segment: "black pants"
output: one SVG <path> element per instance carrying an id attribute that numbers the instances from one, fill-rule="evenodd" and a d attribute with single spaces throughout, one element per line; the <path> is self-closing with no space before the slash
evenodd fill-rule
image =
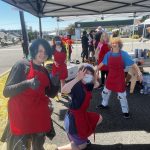
<path id="1" fill-rule="evenodd" d="M 3 134 L 1 139 L 0 140 L 0 141 L 5 142 L 7 142 L 7 150 L 29 150 L 31 149 L 31 145 L 32 145 L 32 149 L 35 150 L 44 150 L 43 144 L 44 146 L 45 138 L 46 134 L 44 133 L 40 133 L 25 135 L 21 135 L 17 136 L 12 134 L 10 131 L 10 126 L 9 121 L 8 121 Z"/>
<path id="2" fill-rule="evenodd" d="M 105 79 L 106 79 L 108 75 L 108 71 L 101 71 L 101 84 L 104 85 L 105 83 Z"/>
<path id="3" fill-rule="evenodd" d="M 87 61 L 88 59 L 88 47 L 83 47 L 82 56 L 83 63 L 84 61 L 85 57 Z"/>
<path id="4" fill-rule="evenodd" d="M 23 135 L 19 136 L 13 135 L 11 134 L 9 138 L 7 140 L 7 150 L 30 150 L 31 148 L 31 144 L 32 146 L 32 150 L 44 150 L 44 147 L 43 147 L 45 140 L 45 133 L 36 133 L 38 134 L 27 135 Z"/>

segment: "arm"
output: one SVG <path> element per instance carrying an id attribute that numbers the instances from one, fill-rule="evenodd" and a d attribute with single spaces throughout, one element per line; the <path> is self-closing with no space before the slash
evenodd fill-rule
<path id="1" fill-rule="evenodd" d="M 86 72 L 86 71 L 84 68 L 80 71 L 79 71 L 76 78 L 64 85 L 61 91 L 62 93 L 66 93 L 66 94 L 70 93 L 72 88 L 73 88 L 76 83 L 83 79 L 84 76 Z"/>
<path id="2" fill-rule="evenodd" d="M 124 59 L 125 67 L 127 66 L 131 66 L 137 75 L 140 82 L 142 81 L 142 74 L 139 68 L 134 62 L 127 52 L 122 51 L 123 59 Z"/>
<path id="3" fill-rule="evenodd" d="M 67 94 L 71 92 L 71 90 L 76 83 L 80 81 L 79 80 L 76 76 L 76 78 L 64 85 L 62 89 L 61 90 L 62 93 L 66 93 Z"/>
<path id="4" fill-rule="evenodd" d="M 132 67 L 135 71 L 137 75 L 140 82 L 142 82 L 142 74 L 138 66 L 136 66 L 138 65 L 134 63 L 132 66 Z"/>
<path id="5" fill-rule="evenodd" d="M 7 97 L 17 96 L 15 95 L 19 94 L 25 90 L 29 88 L 35 89 L 36 88 L 39 86 L 39 81 L 35 78 L 31 78 L 33 79 L 26 80 L 25 67 L 25 65 L 21 62 L 16 63 L 14 66 L 13 66 L 11 71 L 6 82 L 3 92 L 3 94 L 6 98 Z"/>
<path id="6" fill-rule="evenodd" d="M 101 70 L 99 69 L 104 65 L 102 61 L 97 67 L 97 70 Z"/>
<path id="7" fill-rule="evenodd" d="M 6 97 L 11 97 L 16 95 L 23 91 L 29 87 L 29 83 L 25 80 L 25 77 L 24 66 L 19 63 L 18 63 L 13 66 L 11 71 L 9 75 L 3 91 L 3 95 Z"/>

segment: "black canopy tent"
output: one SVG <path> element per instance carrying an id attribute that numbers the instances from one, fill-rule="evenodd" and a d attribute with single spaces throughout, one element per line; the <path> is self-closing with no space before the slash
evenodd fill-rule
<path id="1" fill-rule="evenodd" d="M 145 12 L 150 12 L 150 0 L 74 0 L 76 1 L 70 0 L 1 0 L 8 3 L 20 9 L 30 13 L 35 16 L 39 17 L 39 21 L 40 35 L 42 38 L 41 18 L 44 17 L 57 17 L 72 16 L 91 15 L 110 14 L 128 13 Z"/>

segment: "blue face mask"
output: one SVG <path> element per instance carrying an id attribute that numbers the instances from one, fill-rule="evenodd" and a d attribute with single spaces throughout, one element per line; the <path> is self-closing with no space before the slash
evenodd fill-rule
<path id="1" fill-rule="evenodd" d="M 56 46 L 57 45 L 61 45 L 61 41 L 55 41 Z"/>

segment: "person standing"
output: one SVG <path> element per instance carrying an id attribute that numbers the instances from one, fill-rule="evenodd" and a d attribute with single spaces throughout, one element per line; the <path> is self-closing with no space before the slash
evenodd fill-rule
<path id="1" fill-rule="evenodd" d="M 82 58 L 82 62 L 85 62 L 85 57 L 87 62 L 88 58 L 88 41 L 87 32 L 85 31 L 83 31 L 83 35 L 81 39 L 82 45 L 82 55 L 81 53 Z"/>
<path id="2" fill-rule="evenodd" d="M 66 59 L 67 56 L 66 55 L 66 50 L 64 46 L 60 37 L 55 37 L 54 42 L 55 43 L 54 46 L 54 55 L 53 53 L 54 57 L 54 62 L 52 68 L 52 76 L 54 76 L 58 74 L 59 76 L 59 78 L 61 82 L 61 89 L 62 89 L 65 83 L 65 80 L 68 76 L 68 72 L 66 63 L 67 59 L 66 61 L 67 57 Z M 65 97 L 63 93 L 62 92 L 62 97 Z"/>
<path id="3" fill-rule="evenodd" d="M 65 129 L 67 133 L 68 137 L 70 141 L 70 144 L 64 146 L 58 147 L 58 150 L 80 150 L 86 148 L 87 146 L 88 137 L 93 133 L 94 133 L 96 126 L 100 124 L 102 121 L 102 116 L 99 114 L 92 112 L 88 112 L 87 110 L 90 104 L 90 102 L 92 98 L 92 92 L 93 88 L 97 88 L 95 87 L 99 85 L 96 85 L 95 72 L 92 66 L 93 65 L 85 64 L 81 66 L 76 77 L 76 78 L 64 85 L 63 89 L 62 87 L 62 92 L 65 93 L 70 93 L 72 100 L 71 100 L 68 112 L 66 114 L 64 122 L 65 122 Z"/>
<path id="4" fill-rule="evenodd" d="M 89 42 L 88 40 L 89 44 L 89 56 L 91 57 L 95 56 L 94 55 L 94 37 L 95 31 L 93 30 L 91 30 L 89 34 L 89 38 L 88 36 Z M 92 56 L 90 56 L 90 55 L 91 55 Z"/>
<path id="5" fill-rule="evenodd" d="M 102 100 L 101 104 L 97 106 L 97 108 L 104 109 L 108 108 L 109 96 L 110 98 L 111 91 L 119 93 L 118 94 L 118 98 L 120 102 L 122 110 L 123 116 L 125 118 L 130 118 L 129 110 L 126 96 L 126 92 L 125 75 L 124 69 L 127 65 L 128 66 L 134 67 L 133 68 L 137 74 L 140 81 L 142 81 L 142 74 L 137 66 L 128 54 L 128 53 L 122 50 L 122 46 L 123 46 L 122 42 L 120 38 L 114 38 L 111 40 L 111 44 L 112 50 L 108 52 L 105 56 L 103 60 L 97 67 L 97 71 L 104 65 L 108 65 L 109 72 L 106 81 L 105 86 L 102 92 Z"/>
<path id="6" fill-rule="evenodd" d="M 36 39 L 31 45 L 29 49 L 30 50 L 31 60 L 24 59 L 17 62 L 12 68 L 10 72 L 4 88 L 3 94 L 5 97 L 9 97 L 8 106 L 8 113 L 10 132 L 6 140 L 7 142 L 7 150 L 21 150 L 30 149 L 29 144 L 31 140 L 33 150 L 43 150 L 44 148 L 43 146 L 45 141 L 45 137 L 46 133 L 50 132 L 52 128 L 51 127 L 51 112 L 48 106 L 49 102 L 50 85 L 50 81 L 48 73 L 46 69 L 42 65 L 44 61 L 48 59 L 52 55 L 51 48 L 49 44 L 46 40 L 42 39 Z"/>
<path id="7" fill-rule="evenodd" d="M 98 44 L 99 50 L 98 59 L 98 63 L 99 65 L 102 61 L 105 55 L 109 50 L 110 52 L 109 39 L 108 34 L 105 32 L 103 32 L 100 39 L 99 46 Z M 108 74 L 108 66 L 104 65 L 100 68 L 101 74 L 101 86 L 104 86 L 105 80 Z"/>
<path id="8" fill-rule="evenodd" d="M 98 44 L 102 34 L 104 31 L 104 29 L 100 26 L 94 31 L 96 31 L 95 38 L 95 49 L 97 49 Z"/>

